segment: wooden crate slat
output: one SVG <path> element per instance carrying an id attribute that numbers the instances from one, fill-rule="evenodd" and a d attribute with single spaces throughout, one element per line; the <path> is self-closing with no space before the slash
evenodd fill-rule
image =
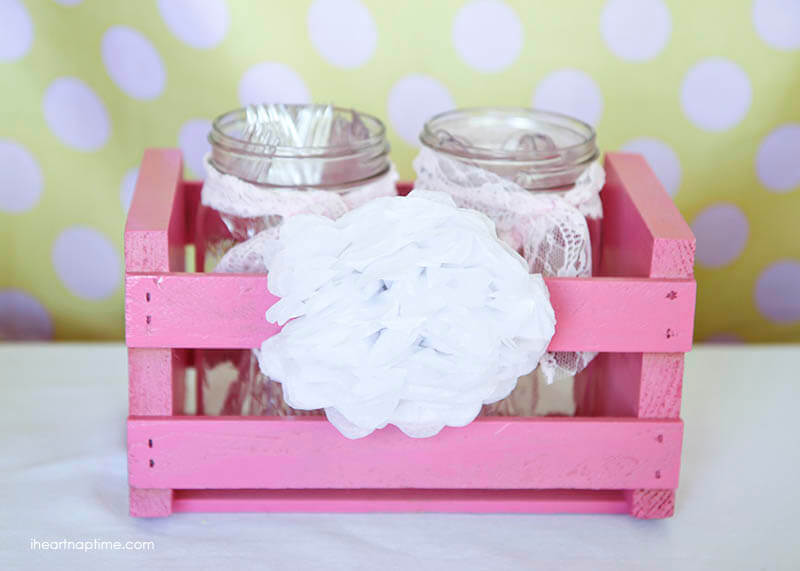
<path id="1" fill-rule="evenodd" d="M 264 512 L 351 513 L 375 512 L 390 513 L 436 512 L 443 513 L 531 513 L 550 514 L 585 513 L 621 514 L 630 512 L 630 503 L 625 491 L 619 490 L 509 490 L 343 489 L 249 490 L 176 490 L 172 509 L 176 512 Z"/>
<path id="2" fill-rule="evenodd" d="M 140 168 L 125 228 L 125 258 L 127 271 L 182 271 L 184 267 L 187 223 L 185 198 L 182 179 L 182 160 L 180 151 L 165 149 L 147 149 Z"/>
<path id="3" fill-rule="evenodd" d="M 126 339 L 129 347 L 242 348 L 259 347 L 262 341 L 280 330 L 277 326 L 266 321 L 265 312 L 278 299 L 267 291 L 267 275 L 209 274 L 127 274 L 126 279 Z M 557 320 L 556 333 L 549 348 L 555 350 L 681 352 L 691 348 L 696 283 L 692 280 L 667 280 L 624 278 L 546 278 Z"/>
<path id="4" fill-rule="evenodd" d="M 128 423 L 129 480 L 132 486 L 146 488 L 466 488 L 493 489 L 564 488 L 591 489 L 675 488 L 678 478 L 682 433 L 682 421 L 596 418 L 481 418 L 463 428 L 446 428 L 434 438 L 410 439 L 392 426 L 359 440 L 347 440 L 322 417 L 173 417 L 169 418 L 131 417 Z"/>
<path id="5" fill-rule="evenodd" d="M 614 276 L 657 277 L 691 277 L 693 273 L 695 239 L 688 225 L 642 156 L 634 154 L 618 153 L 608 153 L 605 160 L 606 184 L 601 194 L 604 208 L 601 266 L 601 275 Z"/>

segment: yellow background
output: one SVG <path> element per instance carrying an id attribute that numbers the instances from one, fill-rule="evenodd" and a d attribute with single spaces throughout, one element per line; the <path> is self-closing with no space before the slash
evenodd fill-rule
<path id="1" fill-rule="evenodd" d="M 605 2 L 568 0 L 507 1 L 522 23 L 524 43 L 512 65 L 497 73 L 483 73 L 472 68 L 456 53 L 450 33 L 462 0 L 365 1 L 377 29 L 377 45 L 367 63 L 353 69 L 336 68 L 316 51 L 307 33 L 308 1 L 227 2 L 229 21 L 224 41 L 209 49 L 196 49 L 179 40 L 166 25 L 154 0 L 132 1 L 87 0 L 70 7 L 48 0 L 25 2 L 34 30 L 31 47 L 23 57 L 0 63 L 0 139 L 12 139 L 28 149 L 41 167 L 44 183 L 40 201 L 31 209 L 18 213 L 0 212 L 0 287 L 22 290 L 39 300 L 49 312 L 57 339 L 117 339 L 123 335 L 123 282 L 109 298 L 91 301 L 74 295 L 60 280 L 52 262 L 53 242 L 65 228 L 77 225 L 93 227 L 108 238 L 122 257 L 124 213 L 119 196 L 123 175 L 137 164 L 146 146 L 177 147 L 180 127 L 189 119 L 210 118 L 239 105 L 238 84 L 248 68 L 262 61 L 284 62 L 302 77 L 314 101 L 350 106 L 381 117 L 386 122 L 394 158 L 403 177 L 410 179 L 415 148 L 401 139 L 389 121 L 386 101 L 393 84 L 408 74 L 425 74 L 445 85 L 457 106 L 494 105 L 529 106 L 539 81 L 560 68 L 575 68 L 589 73 L 603 95 L 603 113 L 596 125 L 602 150 L 613 150 L 638 137 L 654 137 L 669 145 L 679 157 L 683 178 L 674 199 L 689 222 L 707 206 L 724 201 L 738 206 L 746 215 L 750 230 L 744 249 L 733 261 L 719 268 L 696 267 L 699 284 L 696 339 L 730 335 L 749 341 L 800 340 L 800 321 L 780 324 L 769 321 L 758 311 L 753 294 L 759 272 L 779 259 L 800 260 L 800 191 L 769 192 L 757 177 L 756 156 L 761 140 L 777 127 L 800 120 L 800 51 L 770 47 L 755 31 L 752 2 L 716 0 L 666 2 L 671 18 L 671 32 L 665 48 L 648 62 L 627 61 L 616 56 L 604 41 L 600 21 Z M 744 118 L 730 129 L 711 133 L 695 126 L 681 108 L 680 91 L 686 72 L 701 59 L 724 56 L 747 72 L 753 99 Z M 50 130 L 43 114 L 43 94 L 52 81 L 67 75 L 83 80 L 105 104 L 111 123 L 110 139 L 98 151 L 86 152 L 68 147 Z M 112 81 L 102 61 L 101 44 L 104 32 L 114 25 L 130 26 L 149 40 L 160 56 L 167 76 L 164 91 L 151 101 L 131 98 Z"/>

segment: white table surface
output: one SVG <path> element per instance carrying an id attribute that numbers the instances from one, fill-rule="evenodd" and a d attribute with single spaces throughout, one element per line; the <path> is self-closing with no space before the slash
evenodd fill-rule
<path id="1" fill-rule="evenodd" d="M 404 569 L 566 569 L 570 570 L 677 569 L 800 569 L 800 438 L 798 406 L 800 399 L 800 346 L 700 346 L 687 356 L 684 389 L 685 443 L 676 517 L 666 521 L 639 521 L 627 516 L 398 514 L 323 515 L 315 514 L 177 514 L 165 519 L 145 520 L 128 517 L 125 440 L 127 401 L 125 347 L 115 344 L 0 345 L 0 569 L 50 568 L 165 569 Z M 31 551 L 30 540 L 154 540 L 156 551 Z"/>

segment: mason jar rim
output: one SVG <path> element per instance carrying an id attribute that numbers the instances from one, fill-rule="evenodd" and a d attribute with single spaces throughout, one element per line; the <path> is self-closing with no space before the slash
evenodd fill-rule
<path id="1" fill-rule="evenodd" d="M 212 121 L 212 127 L 207 138 L 211 144 L 233 153 L 255 157 L 263 157 L 283 159 L 332 158 L 358 154 L 377 147 L 386 147 L 386 130 L 382 121 L 373 115 L 355 111 L 351 108 L 332 106 L 334 112 L 356 114 L 366 123 L 370 133 L 369 137 L 344 144 L 319 146 L 304 146 L 269 145 L 265 143 L 251 142 L 231 135 L 225 131 L 225 127 L 243 119 L 247 108 L 242 107 L 229 111 L 218 116 Z M 320 104 L 285 104 L 290 108 L 313 107 L 324 107 Z"/>
<path id="2" fill-rule="evenodd" d="M 591 125 L 574 117 L 561 113 L 521 107 L 472 107 L 449 110 L 435 115 L 426 121 L 419 138 L 422 144 L 436 151 L 466 159 L 519 162 L 541 162 L 552 166 L 554 158 L 568 156 L 572 158 L 563 166 L 592 162 L 599 154 L 596 144 L 596 131 Z M 462 119 L 466 120 L 471 117 L 496 115 L 497 117 L 518 118 L 548 122 L 563 128 L 569 128 L 577 134 L 583 136 L 582 140 L 574 144 L 562 146 L 552 150 L 517 149 L 511 150 L 493 148 L 473 143 L 447 146 L 443 146 L 437 135 L 443 121 Z"/>

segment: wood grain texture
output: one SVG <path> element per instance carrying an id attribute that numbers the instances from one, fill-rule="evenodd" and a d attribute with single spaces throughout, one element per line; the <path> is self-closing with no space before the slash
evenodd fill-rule
<path id="1" fill-rule="evenodd" d="M 171 349 L 128 348 L 129 387 L 129 410 L 131 415 L 150 415 L 161 416 L 181 413 L 185 395 L 185 373 L 189 358 L 189 351 L 181 349 L 169 350 Z"/>
<path id="2" fill-rule="evenodd" d="M 265 312 L 278 299 L 268 292 L 267 275 L 218 274 L 130 274 L 126 275 L 126 331 L 128 347 L 241 348 L 260 347 L 262 342 L 279 331 L 279 327 L 266 321 Z M 655 351 L 676 352 L 688 350 L 691 346 L 696 284 L 693 280 L 663 280 L 620 278 L 546 278 L 557 320 L 556 332 L 548 348 L 555 351 Z"/>
<path id="3" fill-rule="evenodd" d="M 672 489 L 641 489 L 639 490 L 632 490 L 628 495 L 630 506 L 630 513 L 635 517 L 641 519 L 658 519 L 670 517 L 674 515 L 675 505 L 675 491 Z"/>
<path id="4" fill-rule="evenodd" d="M 131 417 L 128 423 L 129 478 L 132 485 L 147 488 L 207 489 L 230 488 L 429 488 L 528 489 L 533 488 L 624 489 L 677 486 L 676 458 L 680 456 L 682 423 L 678 420 L 604 419 L 553 417 L 525 418 L 481 418 L 463 428 L 446 428 L 434 438 L 412 440 L 392 426 L 359 440 L 347 440 L 322 417 L 173 417 L 169 418 Z"/>
<path id="5" fill-rule="evenodd" d="M 129 492 L 129 503 L 130 515 L 136 517 L 164 517 L 170 515 L 173 511 L 173 491 L 169 489 L 146 489 L 130 487 Z"/>
<path id="6" fill-rule="evenodd" d="M 638 401 L 638 417 L 643 418 L 678 418 L 680 413 L 684 358 L 684 353 L 644 353 L 641 359 L 641 383 Z"/>

